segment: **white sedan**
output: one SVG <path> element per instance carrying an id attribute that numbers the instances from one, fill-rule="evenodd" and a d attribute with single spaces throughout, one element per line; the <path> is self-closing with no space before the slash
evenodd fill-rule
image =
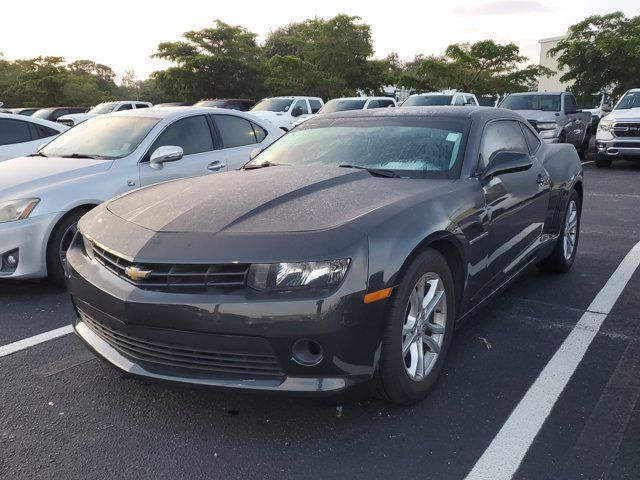
<path id="1" fill-rule="evenodd" d="M 52 122 L 31 117 L 23 116 L 19 116 L 14 114 L 0 113 L 0 162 L 16 157 L 25 156 L 35 153 L 40 146 L 50 141 L 62 132 L 66 131 L 70 127 Z"/>
<path id="2" fill-rule="evenodd" d="M 265 147 L 284 134 L 280 129 L 247 113 L 213 108 L 169 107 L 134 110 L 95 117 L 71 129 L 40 150 L 36 156 L 16 158 L 0 164 L 0 277 L 13 279 L 50 277 L 56 284 L 63 281 L 66 252 L 75 233 L 78 220 L 89 210 L 112 197 L 138 188 L 173 179 L 237 169 L 247 163 L 253 149 Z M 141 205 L 141 211 L 149 206 Z"/>

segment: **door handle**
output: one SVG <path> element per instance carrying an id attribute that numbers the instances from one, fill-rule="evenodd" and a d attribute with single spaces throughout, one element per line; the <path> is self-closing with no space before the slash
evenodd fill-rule
<path id="1" fill-rule="evenodd" d="M 226 167 L 226 164 L 222 163 L 218 161 L 214 161 L 207 166 L 207 170 L 212 171 L 218 171 Z"/>

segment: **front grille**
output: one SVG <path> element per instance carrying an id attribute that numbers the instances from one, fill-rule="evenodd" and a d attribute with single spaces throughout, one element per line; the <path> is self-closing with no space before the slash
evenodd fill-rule
<path id="1" fill-rule="evenodd" d="M 201 371 L 219 374 L 233 374 L 245 376 L 259 376 L 284 377 L 283 372 L 276 357 L 272 354 L 260 354 L 245 352 L 224 352 L 182 345 L 163 343 L 153 341 L 116 330 L 98 321 L 79 308 L 78 312 L 81 320 L 100 338 L 124 355 L 140 361 L 172 367 Z M 251 340 L 267 341 L 253 336 Z"/>
<path id="2" fill-rule="evenodd" d="M 623 123 L 615 123 L 612 129 L 616 137 L 640 137 L 640 122 L 627 122 Z"/>
<path id="3" fill-rule="evenodd" d="M 225 264 L 184 264 L 134 263 L 115 254 L 94 243 L 92 247 L 95 259 L 106 268 L 121 278 L 141 288 L 155 289 L 172 288 L 196 288 L 219 287 L 231 288 L 244 286 L 250 265 L 237 263 Z"/>

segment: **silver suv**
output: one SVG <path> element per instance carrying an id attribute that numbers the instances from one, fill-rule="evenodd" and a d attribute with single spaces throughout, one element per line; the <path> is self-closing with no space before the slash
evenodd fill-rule
<path id="1" fill-rule="evenodd" d="M 614 159 L 635 159 L 640 160 L 640 87 L 627 91 L 617 103 L 612 111 L 600 121 L 596 135 L 597 156 L 596 163 L 597 167 L 609 167 Z"/>

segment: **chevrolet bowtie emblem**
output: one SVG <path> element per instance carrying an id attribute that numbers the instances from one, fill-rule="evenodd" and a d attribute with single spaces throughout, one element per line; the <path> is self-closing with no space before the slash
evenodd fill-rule
<path id="1" fill-rule="evenodd" d="M 134 281 L 148 278 L 152 272 L 149 270 L 144 270 L 137 266 L 125 267 L 125 274 L 129 277 Z"/>

